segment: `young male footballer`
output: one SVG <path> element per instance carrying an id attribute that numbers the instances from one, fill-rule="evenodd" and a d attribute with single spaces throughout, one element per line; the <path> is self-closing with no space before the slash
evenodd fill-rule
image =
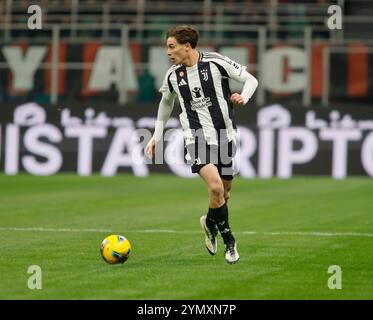
<path id="1" fill-rule="evenodd" d="M 232 186 L 233 174 L 233 165 L 232 161 L 236 150 L 236 128 L 234 117 L 233 105 L 245 105 L 252 96 L 258 85 L 257 81 L 244 67 L 228 58 L 214 52 L 199 52 L 196 48 L 199 36 L 198 32 L 193 26 L 184 25 L 171 28 L 167 34 L 167 54 L 173 65 L 166 73 L 163 84 L 160 90 L 162 97 L 159 106 L 155 131 L 144 152 L 147 157 L 152 157 L 155 152 L 155 146 L 162 138 L 165 125 L 168 120 L 173 109 L 175 97 L 178 97 L 181 108 L 180 120 L 183 130 L 187 156 L 192 162 L 191 169 L 193 173 L 198 173 L 206 184 L 209 196 L 209 204 L 208 213 L 199 219 L 205 235 L 205 244 L 209 253 L 214 256 L 217 252 L 217 235 L 219 230 L 225 245 L 225 260 L 230 264 L 238 263 L 239 259 L 236 241 L 232 233 L 228 220 L 228 208 L 227 204 Z M 242 93 L 231 93 L 229 86 L 229 78 L 243 83 Z"/>

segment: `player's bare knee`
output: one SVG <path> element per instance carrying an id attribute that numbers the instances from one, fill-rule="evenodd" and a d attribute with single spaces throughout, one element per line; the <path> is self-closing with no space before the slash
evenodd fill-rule
<path id="1" fill-rule="evenodd" d="M 221 185 L 217 184 L 213 184 L 215 185 L 210 186 L 209 190 L 212 197 L 217 198 L 222 198 L 224 195 L 224 189 Z"/>

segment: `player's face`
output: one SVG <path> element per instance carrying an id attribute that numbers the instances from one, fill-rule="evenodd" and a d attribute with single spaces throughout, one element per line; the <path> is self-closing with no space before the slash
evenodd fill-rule
<path id="1" fill-rule="evenodd" d="M 173 64 L 182 64 L 188 56 L 189 47 L 189 43 L 187 44 L 181 44 L 177 42 L 176 38 L 170 36 L 167 40 L 167 53 L 170 60 Z"/>

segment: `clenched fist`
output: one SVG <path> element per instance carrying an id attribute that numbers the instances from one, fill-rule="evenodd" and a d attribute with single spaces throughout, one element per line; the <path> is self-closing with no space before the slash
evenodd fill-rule
<path id="1" fill-rule="evenodd" d="M 144 155 L 150 159 L 155 155 L 155 149 L 156 141 L 154 137 L 152 137 L 150 141 L 148 143 L 144 150 Z"/>
<path id="2" fill-rule="evenodd" d="M 236 93 L 234 93 L 233 95 L 232 93 L 230 100 L 236 105 L 243 105 L 245 103 L 244 100 L 240 94 Z"/>

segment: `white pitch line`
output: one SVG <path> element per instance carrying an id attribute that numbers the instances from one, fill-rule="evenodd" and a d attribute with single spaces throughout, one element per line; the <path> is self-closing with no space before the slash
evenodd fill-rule
<path id="1" fill-rule="evenodd" d="M 24 231 L 29 232 L 27 231 L 36 232 L 77 232 L 75 233 L 84 232 L 96 232 L 94 233 L 101 232 L 112 232 L 112 230 L 98 229 L 81 229 L 61 228 L 53 228 L 33 227 L 0 227 L 0 231 Z"/>
<path id="2" fill-rule="evenodd" d="M 280 231 L 276 232 L 254 231 L 237 231 L 233 234 L 252 235 L 277 236 L 300 236 L 323 237 L 373 237 L 373 233 L 347 232 L 320 232 L 312 231 L 308 232 L 294 231 Z M 96 229 L 60 228 L 27 227 L 0 227 L 0 231 L 40 232 L 64 232 L 87 233 L 114 233 L 118 231 L 107 229 Z M 184 234 L 201 234 L 203 231 L 191 230 L 186 230 L 182 231 L 167 229 L 146 229 L 144 230 L 126 230 L 125 233 L 156 233 L 163 234 L 161 233 Z"/>
<path id="3" fill-rule="evenodd" d="M 279 236 L 288 235 L 293 236 L 291 235 L 298 236 L 311 236 L 330 237 L 337 237 L 341 236 L 350 237 L 373 237 L 373 234 L 371 233 L 348 232 L 295 232 L 290 232 L 284 231 L 282 232 L 262 232 L 263 235 Z"/>

